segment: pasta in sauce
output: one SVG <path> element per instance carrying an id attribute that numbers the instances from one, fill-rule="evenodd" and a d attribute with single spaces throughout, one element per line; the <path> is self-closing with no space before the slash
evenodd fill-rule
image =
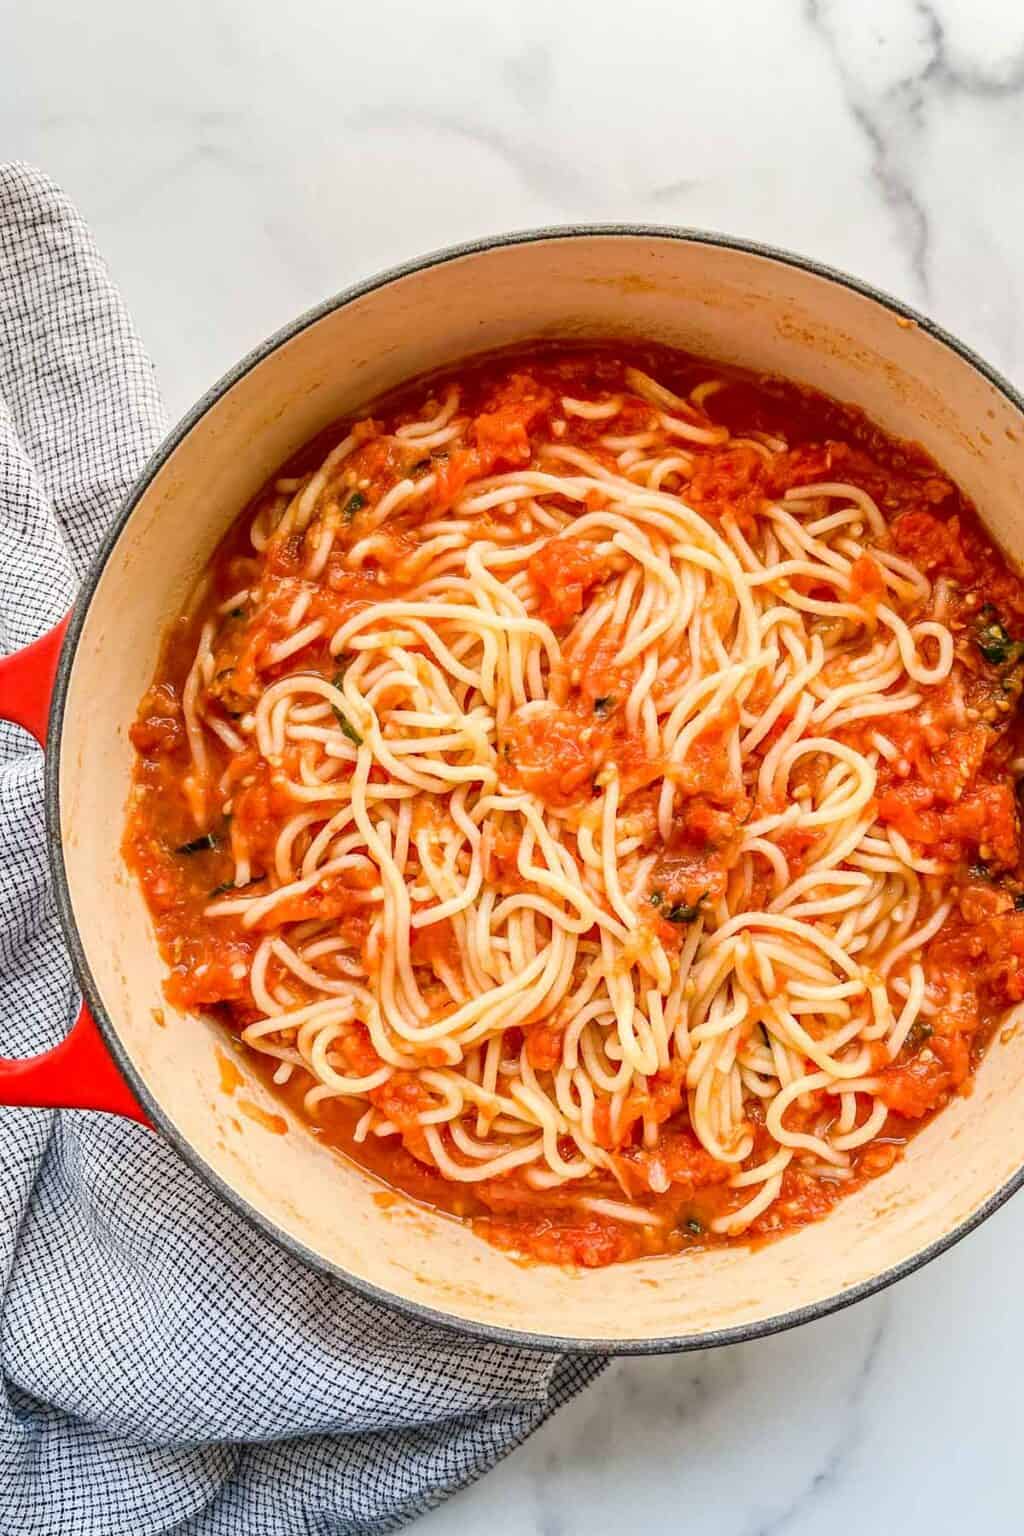
<path id="1" fill-rule="evenodd" d="M 918 447 L 889 439 L 858 412 L 806 390 L 659 349 L 612 346 L 528 351 L 469 364 L 412 388 L 323 436 L 270 482 L 221 543 L 186 613 L 172 627 L 131 735 L 138 757 L 124 849 L 153 913 L 174 1006 L 219 1017 L 320 1133 L 393 1185 L 473 1222 L 484 1237 L 524 1257 L 588 1265 L 773 1235 L 825 1214 L 838 1198 L 891 1168 L 911 1133 L 969 1083 L 999 1017 L 1024 996 L 1024 887 L 1015 778 L 1024 768 L 1018 717 L 1024 655 L 1024 591 L 956 489 Z"/>

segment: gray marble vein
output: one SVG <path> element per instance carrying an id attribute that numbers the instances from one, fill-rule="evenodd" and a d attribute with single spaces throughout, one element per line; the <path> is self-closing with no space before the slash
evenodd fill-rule
<path id="1" fill-rule="evenodd" d="M 764 1522 L 756 1521 L 748 1536 L 785 1536 L 797 1518 L 809 1515 L 822 1501 L 824 1496 L 835 1491 L 849 1464 L 851 1454 L 862 1442 L 865 1430 L 864 1409 L 874 1370 L 885 1341 L 889 1314 L 888 1303 L 884 1300 L 875 1306 L 873 1325 L 865 1341 L 863 1354 L 834 1425 L 835 1437 L 833 1446 L 804 1487 L 800 1488 L 784 1507 Z"/>
<path id="2" fill-rule="evenodd" d="M 1021 214 L 1022 200 L 1015 181 L 1003 184 L 1024 129 L 1024 22 L 1020 9 L 1010 5 L 905 3 L 870 0 L 852 6 L 841 0 L 806 0 L 806 20 L 865 144 L 873 180 L 907 261 L 915 300 L 932 310 L 940 301 L 940 279 L 948 279 L 952 241 L 971 240 L 983 250 L 989 281 L 996 263 L 1003 290 L 993 288 L 985 307 L 998 314 L 1002 339 L 1011 343 L 1013 359 L 1018 356 L 1019 328 L 1016 321 L 1017 263 L 1004 264 L 991 239 L 990 195 L 1005 197 L 1005 215 Z M 998 141 L 1008 160 L 988 155 L 989 134 Z"/>
<path id="3" fill-rule="evenodd" d="M 930 241 L 930 215 L 915 187 L 914 167 L 916 138 L 923 132 L 926 102 L 939 59 L 940 25 L 932 12 L 920 5 L 910 11 L 888 8 L 843 6 L 842 0 L 807 0 L 806 13 L 811 27 L 823 40 L 849 109 L 868 144 L 873 175 L 885 205 L 905 242 L 913 276 L 923 299 L 929 298 L 928 264 Z M 885 45 L 898 27 L 903 46 L 893 53 Z M 871 40 L 877 45 L 871 51 L 863 45 Z"/>

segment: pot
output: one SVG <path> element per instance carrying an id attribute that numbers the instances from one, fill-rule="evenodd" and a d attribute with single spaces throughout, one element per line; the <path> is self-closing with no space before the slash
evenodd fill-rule
<path id="1" fill-rule="evenodd" d="M 0 715 L 26 725 L 45 745 L 49 851 L 57 904 L 87 1003 L 65 1042 L 32 1062 L 0 1062 L 0 1102 L 107 1109 L 149 1123 L 236 1209 L 303 1261 L 379 1300 L 467 1332 L 540 1347 L 627 1352 L 687 1349 L 754 1337 L 818 1316 L 879 1289 L 943 1251 L 999 1206 L 1024 1179 L 1024 1034 L 1006 1030 L 983 1061 L 972 1096 L 959 1099 L 919 1133 L 893 1171 L 843 1200 L 825 1220 L 762 1246 L 725 1248 L 580 1272 L 518 1263 L 447 1217 L 386 1193 L 366 1173 L 325 1148 L 250 1074 L 224 1071 L 225 1037 L 212 1023 L 175 1016 L 160 990 L 164 970 L 141 893 L 119 856 L 132 759 L 128 729 L 155 668 L 161 635 L 229 524 L 274 469 L 330 422 L 416 375 L 484 351 L 535 338 L 648 338 L 793 379 L 861 407 L 891 434 L 919 440 L 975 503 L 994 538 L 1012 555 L 1024 545 L 1024 402 L 995 371 L 927 320 L 847 277 L 782 252 L 694 232 L 640 227 L 594 227 L 512 235 L 440 252 L 348 290 L 304 316 L 248 356 L 195 406 L 148 465 L 92 565 L 72 614 L 50 634 L 0 665 Z"/>

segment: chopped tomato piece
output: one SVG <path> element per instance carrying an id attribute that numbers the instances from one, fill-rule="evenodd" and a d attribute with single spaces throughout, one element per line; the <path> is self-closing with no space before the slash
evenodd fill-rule
<path id="1" fill-rule="evenodd" d="M 851 569 L 851 580 L 849 592 L 849 601 L 860 606 L 871 624 L 875 622 L 878 605 L 885 593 L 885 583 L 878 563 L 869 555 L 865 554 L 855 560 Z"/>
<path id="2" fill-rule="evenodd" d="M 950 810 L 946 824 L 948 835 L 979 849 L 982 858 L 992 865 L 1010 867 L 1016 862 L 1018 854 L 1018 821 L 1013 789 L 1008 782 L 978 785 L 966 792 L 961 800 Z"/>
<path id="3" fill-rule="evenodd" d="M 718 517 L 729 514 L 743 527 L 750 527 L 765 498 L 767 476 L 765 459 L 756 449 L 748 445 L 739 445 L 705 453 L 698 458 L 686 488 L 686 499 L 693 505 Z"/>
<path id="4" fill-rule="evenodd" d="M 946 1100 L 952 1084 L 952 1073 L 932 1050 L 921 1053 L 905 1065 L 891 1067 L 882 1073 L 877 1095 L 891 1110 L 908 1119 L 916 1119 L 928 1114 Z"/>
<path id="5" fill-rule="evenodd" d="M 938 841 L 941 834 L 941 821 L 938 813 L 931 809 L 935 800 L 934 792 L 927 786 L 915 781 L 909 781 L 883 794 L 878 800 L 877 811 L 879 820 L 892 826 L 908 840 L 928 844 Z"/>
<path id="6" fill-rule="evenodd" d="M 620 1224 L 600 1218 L 554 1221 L 549 1217 L 538 1213 L 508 1220 L 493 1216 L 478 1219 L 477 1227 L 494 1245 L 503 1249 L 526 1254 L 543 1262 L 559 1265 L 595 1268 L 632 1258 L 643 1251 L 635 1235 Z"/>
<path id="7" fill-rule="evenodd" d="M 130 727 L 129 734 L 133 747 L 141 754 L 160 756 L 171 755 L 183 747 L 186 739 L 181 705 L 174 689 L 167 683 L 151 688 L 142 701 L 138 720 Z"/>
<path id="8" fill-rule="evenodd" d="M 523 788 L 552 804 L 567 804 L 589 792 L 592 779 L 601 762 L 603 734 L 597 726 L 584 724 L 578 716 L 567 710 L 547 709 L 513 717 L 504 744 L 504 760 L 508 771 Z"/>
<path id="9" fill-rule="evenodd" d="M 941 519 L 924 509 L 904 512 L 895 522 L 892 529 L 894 542 L 898 551 L 913 560 L 918 567 L 928 573 L 944 569 L 952 575 L 962 579 L 969 579 L 972 574 L 971 563 L 963 541 L 960 520 L 956 517 Z"/>
<path id="10" fill-rule="evenodd" d="M 570 538 L 557 538 L 548 541 L 530 557 L 527 566 L 528 577 L 538 596 L 540 616 L 555 628 L 567 625 L 581 612 L 592 588 L 608 574 L 608 560 L 583 541 Z"/>
<path id="11" fill-rule="evenodd" d="M 563 1030 L 546 1024 L 539 1024 L 525 1028 L 525 1039 L 527 1059 L 535 1069 L 555 1071 L 562 1062 Z"/>
<path id="12" fill-rule="evenodd" d="M 404 1071 L 395 1071 L 389 1080 L 381 1086 L 371 1090 L 371 1096 L 376 1107 L 390 1120 L 403 1131 L 418 1129 L 418 1116 L 427 1110 L 436 1107 L 436 1101 L 415 1073 Z"/>
<path id="13" fill-rule="evenodd" d="M 797 1227 L 819 1219 L 829 1213 L 841 1192 L 842 1186 L 828 1183 L 791 1166 L 784 1173 L 778 1199 L 765 1213 L 752 1224 L 750 1231 L 756 1235 L 780 1226 Z"/>

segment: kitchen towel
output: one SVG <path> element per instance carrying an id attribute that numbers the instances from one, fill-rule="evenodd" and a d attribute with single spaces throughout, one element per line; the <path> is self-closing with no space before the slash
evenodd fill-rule
<path id="1" fill-rule="evenodd" d="M 0 1447 L 0 1532 L 5 1536 L 313 1536 L 391 1531 L 483 1473 L 600 1370 L 603 1362 L 468 1340 L 390 1312 L 301 1265 L 224 1205 L 158 1135 L 111 1115 L 0 1108 L 0 1264 L 2 1268 Z M 151 365 L 83 221 L 64 195 L 39 171 L 15 163 L 0 167 L 0 642 L 5 652 L 22 647 L 65 613 L 96 545 L 166 428 Z M 77 1007 L 75 985 L 48 886 L 42 794 L 42 754 L 20 731 L 0 726 L 0 1054 L 25 1056 L 53 1045 L 68 1027 Z"/>

